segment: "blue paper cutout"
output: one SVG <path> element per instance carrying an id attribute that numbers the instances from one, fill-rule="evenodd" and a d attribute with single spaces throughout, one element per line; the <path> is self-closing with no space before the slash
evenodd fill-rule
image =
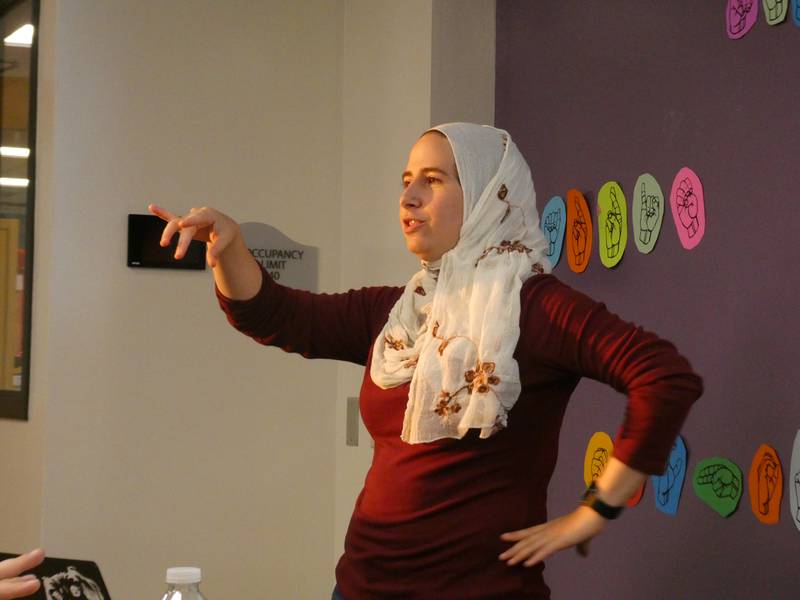
<path id="1" fill-rule="evenodd" d="M 549 244 L 549 246 L 546 252 L 553 268 L 558 264 L 562 251 L 566 225 L 566 206 L 562 197 L 558 196 L 553 196 L 546 205 L 542 213 L 541 222 L 541 228 Z"/>
<path id="2" fill-rule="evenodd" d="M 792 19 L 795 25 L 800 26 L 800 0 L 793 0 L 791 5 L 790 10 L 792 17 Z"/>
<path id="3" fill-rule="evenodd" d="M 651 477 L 653 492 L 656 508 L 660 511 L 676 517 L 685 478 L 688 460 L 688 452 L 684 441 L 681 436 L 677 436 L 667 462 L 664 474 Z"/>

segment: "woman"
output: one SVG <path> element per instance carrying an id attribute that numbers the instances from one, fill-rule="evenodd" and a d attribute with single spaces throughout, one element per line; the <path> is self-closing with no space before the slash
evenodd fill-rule
<path id="1" fill-rule="evenodd" d="M 208 241 L 207 261 L 213 268 L 220 303 L 232 324 L 255 340 L 306 356 L 346 360 L 367 366 L 360 396 L 362 417 L 375 441 L 374 459 L 355 507 L 337 570 L 337 598 L 549 598 L 542 576 L 542 560 L 555 551 L 577 545 L 581 551 L 651 473 L 661 473 L 675 437 L 693 401 L 701 394 L 702 382 L 671 344 L 617 318 L 597 303 L 553 278 L 544 253 L 547 244 L 538 226 L 533 185 L 527 164 L 506 132 L 490 127 L 460 123 L 440 126 L 425 133 L 412 148 L 403 177 L 399 216 L 408 249 L 420 259 L 423 267 L 404 288 L 375 287 L 331 295 L 291 290 L 271 281 L 249 254 L 236 223 L 212 208 L 194 209 L 182 219 L 153 205 L 151 211 L 167 221 L 161 245 L 180 232 L 176 257 L 182 258 L 191 238 Z M 605 381 L 629 396 L 628 407 L 615 452 L 586 503 L 565 516 L 546 522 L 546 488 L 555 464 L 559 429 L 568 398 L 583 375 Z"/>

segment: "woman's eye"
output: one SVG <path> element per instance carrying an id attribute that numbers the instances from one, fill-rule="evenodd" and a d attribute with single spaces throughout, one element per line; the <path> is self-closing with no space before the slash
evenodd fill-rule
<path id="1" fill-rule="evenodd" d="M 427 176 L 426 179 L 428 184 L 432 184 L 440 181 L 438 178 L 431 176 Z"/>
<path id="2" fill-rule="evenodd" d="M 402 184 L 403 189 L 407 188 L 409 186 L 410 182 L 409 180 L 404 180 L 403 179 Z"/>

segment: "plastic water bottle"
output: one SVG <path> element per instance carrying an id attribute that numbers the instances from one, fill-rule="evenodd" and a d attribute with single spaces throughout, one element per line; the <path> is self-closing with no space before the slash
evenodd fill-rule
<path id="1" fill-rule="evenodd" d="M 201 569 L 196 567 L 175 567 L 167 569 L 166 576 L 167 590 L 161 600 L 207 600 L 200 591 L 199 587 L 201 580 Z"/>

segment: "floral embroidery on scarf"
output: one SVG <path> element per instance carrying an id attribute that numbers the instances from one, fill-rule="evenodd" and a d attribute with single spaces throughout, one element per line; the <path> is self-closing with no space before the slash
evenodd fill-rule
<path id="1" fill-rule="evenodd" d="M 502 380 L 495 374 L 496 363 L 478 360 L 475 367 L 466 371 L 464 375 L 464 385 L 452 392 L 442 389 L 437 396 L 437 402 L 433 409 L 435 413 L 442 417 L 447 417 L 460 411 L 462 407 L 456 400 L 456 396 L 464 392 L 471 394 L 475 393 L 484 394 L 493 391 L 491 386 L 498 386 Z M 434 338 L 441 341 L 438 352 L 441 357 L 451 341 L 458 339 L 465 339 L 477 349 L 476 342 L 467 336 L 458 335 L 445 338 L 437 335 L 441 324 L 437 321 L 433 323 L 432 334 Z"/>
<path id="2" fill-rule="evenodd" d="M 458 412 L 461 410 L 461 405 L 456 402 L 451 402 L 453 399 L 451 395 L 442 389 L 438 396 L 438 402 L 434 410 L 439 416 L 445 417 Z"/>
<path id="3" fill-rule="evenodd" d="M 401 350 L 405 349 L 405 343 L 401 340 L 395 339 L 390 335 L 386 333 L 385 338 L 385 345 L 395 350 Z"/>
<path id="4" fill-rule="evenodd" d="M 500 225 L 507 219 L 511 211 L 513 205 L 506 199 L 509 190 L 505 184 L 502 184 L 498 192 L 497 196 L 500 201 L 504 202 L 507 206 L 506 210 L 503 216 L 500 221 Z"/>
<path id="5" fill-rule="evenodd" d="M 422 286 L 418 286 L 414 291 L 414 293 L 422 296 L 426 296 L 426 293 L 423 287 Z"/>
<path id="6" fill-rule="evenodd" d="M 544 268 L 541 264 L 541 263 L 538 262 L 533 264 L 531 269 L 533 273 L 540 274 L 544 274 Z"/>
<path id="7" fill-rule="evenodd" d="M 513 241 L 503 240 L 499 246 L 492 246 L 486 249 L 476 262 L 475 265 L 477 268 L 478 263 L 487 256 L 494 250 L 499 254 L 515 252 L 530 254 L 529 253 L 533 251 L 519 241 Z"/>
<path id="8" fill-rule="evenodd" d="M 492 391 L 491 386 L 496 386 L 500 384 L 500 378 L 493 374 L 496 366 L 494 362 L 483 362 L 478 360 L 475 368 L 465 372 L 464 377 L 466 383 L 452 393 L 442 390 L 438 394 L 438 401 L 433 411 L 443 417 L 458 413 L 462 407 L 455 399 L 457 395 L 466 390 L 468 394 L 476 393 L 483 394 Z M 502 429 L 502 422 L 498 415 L 493 428 Z"/>
<path id="9" fill-rule="evenodd" d="M 494 362 L 486 362 L 484 363 L 479 360 L 474 370 L 468 370 L 465 374 L 465 379 L 469 385 L 467 388 L 471 394 L 474 390 L 480 393 L 487 393 L 490 389 L 490 385 L 497 386 L 500 382 L 500 378 L 493 374 L 496 366 Z"/>

